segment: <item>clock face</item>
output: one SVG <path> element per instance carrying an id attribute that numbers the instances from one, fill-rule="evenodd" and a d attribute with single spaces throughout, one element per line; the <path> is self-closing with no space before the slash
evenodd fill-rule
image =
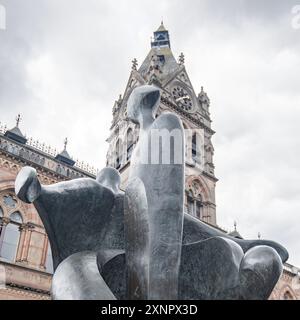
<path id="1" fill-rule="evenodd" d="M 192 100 L 186 90 L 181 87 L 178 86 L 173 88 L 172 93 L 173 97 L 175 101 L 179 107 L 186 111 L 191 112 L 193 108 L 193 105 Z"/>

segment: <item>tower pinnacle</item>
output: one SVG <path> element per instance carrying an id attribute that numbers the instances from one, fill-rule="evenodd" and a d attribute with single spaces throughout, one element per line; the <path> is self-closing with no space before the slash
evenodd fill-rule
<path id="1" fill-rule="evenodd" d="M 21 120 L 21 116 L 19 113 L 16 118 L 16 127 L 19 127 L 19 124 Z"/>
<path id="2" fill-rule="evenodd" d="M 135 57 L 132 61 L 132 70 L 137 70 L 138 62 L 136 58 Z"/>
<path id="3" fill-rule="evenodd" d="M 27 140 L 27 139 L 23 134 L 19 128 L 19 124 L 21 120 L 21 117 L 19 113 L 16 118 L 16 126 L 13 128 L 5 132 L 5 136 L 6 136 L 9 138 L 22 144 L 26 144 Z"/>
<path id="4" fill-rule="evenodd" d="M 258 237 L 259 241 L 261 238 L 261 234 L 262 233 L 258 232 Z"/>
<path id="5" fill-rule="evenodd" d="M 185 58 L 183 53 L 181 52 L 180 56 L 179 57 L 179 63 L 180 65 L 184 65 L 185 61 Z"/>
<path id="6" fill-rule="evenodd" d="M 64 141 L 64 151 L 66 151 L 66 149 L 68 142 L 68 138 L 66 137 Z"/>
<path id="7" fill-rule="evenodd" d="M 60 161 L 65 164 L 72 166 L 76 165 L 75 164 L 75 161 L 72 159 L 66 149 L 68 143 L 68 139 L 66 137 L 64 140 L 64 148 L 62 152 L 56 155 L 55 159 L 59 160 Z"/>

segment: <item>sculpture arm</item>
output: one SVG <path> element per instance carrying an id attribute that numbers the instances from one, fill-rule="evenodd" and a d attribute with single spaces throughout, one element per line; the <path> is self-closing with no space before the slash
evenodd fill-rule
<path id="1" fill-rule="evenodd" d="M 252 248 L 258 246 L 263 245 L 271 247 L 276 250 L 280 257 L 283 263 L 287 261 L 289 256 L 288 251 L 280 244 L 273 241 L 267 240 L 250 240 L 238 239 L 230 236 L 189 215 L 190 214 L 185 214 L 184 217 L 183 240 L 183 243 L 186 244 L 203 240 L 207 239 L 207 238 L 219 236 L 230 239 L 235 242 L 241 246 L 244 252 L 246 252 Z"/>

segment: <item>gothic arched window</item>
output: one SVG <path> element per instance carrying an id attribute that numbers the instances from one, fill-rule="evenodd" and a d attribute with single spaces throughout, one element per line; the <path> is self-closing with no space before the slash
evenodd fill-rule
<path id="1" fill-rule="evenodd" d="M 192 137 L 192 157 L 196 162 L 197 158 L 197 136 L 195 132 Z"/>
<path id="2" fill-rule="evenodd" d="M 3 201 L 4 205 L 10 209 L 12 209 L 16 207 L 17 203 L 17 201 L 9 194 L 4 196 L 3 197 Z"/>
<path id="3" fill-rule="evenodd" d="M 201 199 L 196 199 L 195 204 L 195 213 L 196 217 L 200 219 L 201 217 L 202 219 L 202 203 Z"/>
<path id="4" fill-rule="evenodd" d="M 19 212 L 15 212 L 10 215 L 10 222 L 5 226 L 5 230 L 3 230 L 4 235 L 3 235 L 0 255 L 2 258 L 10 262 L 14 262 L 15 260 L 19 242 L 20 234 L 20 227 L 23 221 L 21 214 Z"/>
<path id="5" fill-rule="evenodd" d="M 187 193 L 187 213 L 191 215 L 200 219 L 202 218 L 202 208 L 203 206 L 201 196 L 199 195 L 196 197 L 194 197 L 192 192 L 190 191 L 188 192 Z"/>
<path id="6" fill-rule="evenodd" d="M 115 154 L 116 152 L 116 160 L 115 165 L 116 163 L 116 169 L 119 169 L 121 166 L 121 152 L 120 150 L 121 146 L 120 139 L 118 139 L 116 145 Z"/>
<path id="7" fill-rule="evenodd" d="M 23 220 L 21 215 L 20 212 L 15 212 L 11 214 L 10 217 L 11 222 L 15 223 L 22 224 Z"/>
<path id="8" fill-rule="evenodd" d="M 127 132 L 127 162 L 131 157 L 133 149 L 133 131 L 130 127 Z"/>
<path id="9" fill-rule="evenodd" d="M 293 300 L 293 298 L 292 294 L 288 291 L 286 291 L 283 296 L 283 300 Z"/>
<path id="10" fill-rule="evenodd" d="M 187 125 L 183 122 L 183 126 L 185 135 L 185 157 L 188 158 L 188 154 L 190 139 L 188 134 L 189 132 Z"/>

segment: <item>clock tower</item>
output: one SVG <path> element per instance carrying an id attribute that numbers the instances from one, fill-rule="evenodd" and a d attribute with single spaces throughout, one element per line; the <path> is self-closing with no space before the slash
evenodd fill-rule
<path id="1" fill-rule="evenodd" d="M 132 91 L 135 87 L 147 84 L 153 84 L 161 89 L 161 100 L 157 115 L 168 112 L 175 112 L 182 120 L 186 135 L 186 156 L 185 207 L 186 212 L 216 227 L 215 187 L 217 180 L 214 174 L 213 154 L 214 150 L 211 139 L 214 132 L 211 128 L 211 122 L 209 109 L 210 101 L 202 86 L 199 94 L 196 94 L 186 71 L 184 55 L 181 53 L 177 61 L 174 57 L 171 48 L 169 34 L 162 22 L 152 38 L 150 51 L 139 68 L 135 58 L 132 62 L 131 73 L 124 93 L 115 102 L 113 108 L 113 119 L 110 134 L 108 139 L 109 147 L 107 154 L 107 165 L 114 167 L 119 170 L 122 178 L 122 187 L 126 186 L 129 171 L 131 155 L 139 136 L 139 127 L 127 119 L 127 101 Z"/>

